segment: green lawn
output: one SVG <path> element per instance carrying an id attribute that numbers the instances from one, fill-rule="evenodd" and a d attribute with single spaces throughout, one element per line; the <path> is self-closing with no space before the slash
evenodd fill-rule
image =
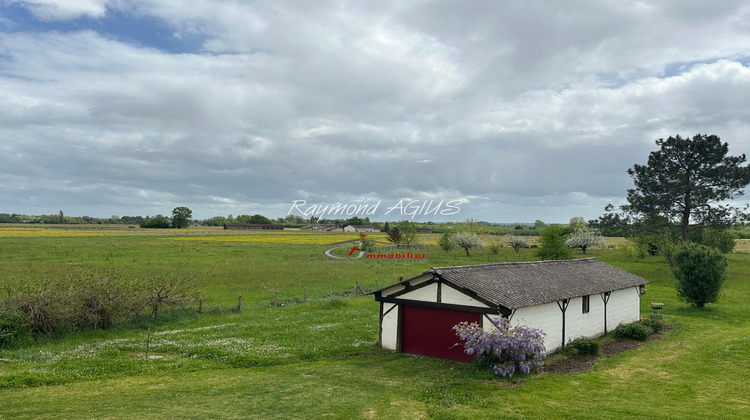
<path id="1" fill-rule="evenodd" d="M 417 274 L 430 267 L 534 259 L 532 249 L 516 254 L 506 246 L 496 255 L 481 249 L 467 258 L 462 249 L 446 253 L 433 246 L 429 253 L 429 264 L 329 264 L 322 254 L 326 244 L 340 239 L 322 234 L 288 233 L 229 233 L 218 230 L 153 231 L 85 228 L 3 236 L 0 225 L 0 294 L 43 275 L 52 276 L 66 265 L 109 265 L 155 273 L 175 268 L 193 274 L 202 284 L 206 313 L 190 310 L 133 322 L 103 331 L 79 332 L 52 339 L 40 339 L 21 348 L 0 350 L 0 418 L 180 418 L 500 418 L 549 419 L 560 418 L 746 418 L 750 408 L 750 283 L 750 254 L 732 253 L 730 275 L 722 302 L 700 310 L 677 302 L 667 264 L 660 257 L 630 258 L 613 249 L 589 250 L 589 254 L 653 281 L 641 303 L 645 314 L 651 302 L 665 302 L 664 318 L 673 328 L 638 349 L 598 361 L 591 371 L 569 375 L 534 374 L 503 379 L 469 365 L 384 351 L 376 347 L 378 306 L 372 297 L 328 297 L 329 285 L 336 295 L 351 291 L 356 280 L 368 291 Z M 276 291 L 281 302 L 298 302 L 281 307 L 271 306 Z M 233 311 L 240 293 L 243 297 L 243 312 Z M 149 354 L 159 359 L 144 358 L 148 338 Z M 305 286 L 308 290 L 308 302 L 301 302 Z"/>

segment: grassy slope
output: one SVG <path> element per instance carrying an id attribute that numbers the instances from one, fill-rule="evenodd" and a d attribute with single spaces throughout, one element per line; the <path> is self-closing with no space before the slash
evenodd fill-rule
<path id="1" fill-rule="evenodd" d="M 650 301 L 665 302 L 665 320 L 676 327 L 638 349 L 599 362 L 593 371 L 571 375 L 533 375 L 501 380 L 470 365 L 385 352 L 374 346 L 377 332 L 377 304 L 369 297 L 353 299 L 326 299 L 329 283 L 337 293 L 351 289 L 355 279 L 371 290 L 378 279 L 380 286 L 423 271 L 427 265 L 327 265 L 320 252 L 326 247 L 307 242 L 210 241 L 177 240 L 174 231 L 163 237 L 116 231 L 103 236 L 40 236 L 0 238 L 0 252 L 4 257 L 0 287 L 41 271 L 53 272 L 62 264 L 109 264 L 158 270 L 179 265 L 201 276 L 210 312 L 204 315 L 184 314 L 151 323 L 151 352 L 165 357 L 159 360 L 144 360 L 147 322 L 135 323 L 107 331 L 81 333 L 54 340 L 43 340 L 27 348 L 0 351 L 0 382 L 0 417 L 212 417 L 305 418 L 327 416 L 338 418 L 501 418 L 619 418 L 630 416 L 645 418 L 743 418 L 748 409 L 750 352 L 750 287 L 745 280 L 750 270 L 750 254 L 732 254 L 732 270 L 723 301 L 701 311 L 676 302 L 667 265 L 658 258 L 632 261 L 611 250 L 598 250 L 592 255 L 653 281 L 642 304 L 645 312 Z M 481 251 L 468 260 L 458 250 L 447 255 L 436 249 L 430 252 L 430 265 L 451 265 L 533 258 L 530 251 L 517 255 L 505 247 L 498 256 Z M 272 309 L 269 305 L 276 289 L 282 300 L 300 298 L 306 285 L 312 302 Z M 245 297 L 242 313 L 228 311 L 241 292 Z"/>

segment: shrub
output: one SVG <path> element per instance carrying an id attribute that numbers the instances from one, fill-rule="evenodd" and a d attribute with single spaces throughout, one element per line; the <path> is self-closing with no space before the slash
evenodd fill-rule
<path id="1" fill-rule="evenodd" d="M 595 356 L 599 354 L 601 346 L 599 342 L 587 337 L 578 337 L 568 343 L 568 346 L 576 350 L 579 354 L 591 355 Z"/>
<path id="2" fill-rule="evenodd" d="M 451 250 L 455 247 L 455 243 L 453 241 L 453 236 L 450 232 L 446 232 L 441 235 L 441 236 L 438 241 L 438 244 L 443 251 L 447 252 Z"/>
<path id="3" fill-rule="evenodd" d="M 69 267 L 62 271 L 24 284 L 23 288 L 13 291 L 8 298 L 0 302 L 0 313 L 15 314 L 32 333 L 51 335 L 59 332 L 93 328 L 105 328 L 118 323 L 134 319 L 148 311 L 155 318 L 164 306 L 174 309 L 184 308 L 196 302 L 199 294 L 198 284 L 190 273 L 181 270 L 145 275 L 139 272 L 127 272 L 112 267 L 96 268 Z"/>
<path id="4" fill-rule="evenodd" d="M 568 259 L 572 258 L 572 253 L 569 247 L 564 244 L 568 234 L 568 229 L 556 226 L 547 226 L 543 231 L 539 239 L 540 245 L 536 253 L 537 256 L 543 260 L 555 260 Z"/>
<path id="5" fill-rule="evenodd" d="M 50 288 L 43 288 L 40 290 L 22 293 L 13 296 L 4 301 L 2 305 L 2 310 L 6 312 L 17 314 L 32 333 L 51 334 L 66 329 L 72 329 L 71 320 L 67 310 L 70 294 L 65 291 L 56 291 Z"/>
<path id="6" fill-rule="evenodd" d="M 14 345 L 23 339 L 23 337 L 27 335 L 29 331 L 27 326 L 21 317 L 14 315 L 0 315 L 0 349 Z"/>
<path id="7" fill-rule="evenodd" d="M 477 362 L 491 364 L 495 375 L 511 377 L 517 370 L 525 374 L 529 373 L 533 366 L 541 366 L 546 357 L 543 339 L 544 333 L 540 330 L 531 327 L 517 326 L 513 328 L 505 318 L 500 317 L 492 320 L 495 329 L 487 332 L 475 323 L 462 322 L 452 328 L 463 342 L 464 352 L 468 355 L 474 355 Z"/>
<path id="8" fill-rule="evenodd" d="M 659 333 L 663 328 L 663 324 L 662 320 L 654 317 L 652 317 L 642 320 L 642 324 L 649 328 L 653 334 Z"/>
<path id="9" fill-rule="evenodd" d="M 707 303 L 717 302 L 720 297 L 721 289 L 726 278 L 727 260 L 726 256 L 718 250 L 694 243 L 687 243 L 680 246 L 673 254 L 673 264 L 672 271 L 678 282 L 676 287 L 678 296 L 681 300 L 692 304 L 698 307 L 702 307 Z"/>
<path id="10" fill-rule="evenodd" d="M 618 339 L 631 339 L 641 341 L 647 340 L 651 333 L 651 329 L 647 326 L 640 323 L 632 323 L 630 324 L 621 324 L 617 326 L 613 332 L 613 336 Z"/>

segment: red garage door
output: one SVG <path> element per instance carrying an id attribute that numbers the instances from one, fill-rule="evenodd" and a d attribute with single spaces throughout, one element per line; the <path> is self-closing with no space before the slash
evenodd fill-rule
<path id="1" fill-rule="evenodd" d="M 474 357 L 464 354 L 462 345 L 455 346 L 459 339 L 452 330 L 453 326 L 463 321 L 474 322 L 480 322 L 480 314 L 442 309 L 407 306 L 403 305 L 402 310 L 402 322 L 401 337 L 402 349 L 403 353 L 415 354 L 464 362 L 471 362 Z"/>

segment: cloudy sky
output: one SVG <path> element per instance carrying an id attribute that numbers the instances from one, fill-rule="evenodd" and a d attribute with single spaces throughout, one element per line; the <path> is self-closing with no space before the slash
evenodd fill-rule
<path id="1" fill-rule="evenodd" d="M 625 171 L 635 163 L 644 163 L 656 140 L 671 135 L 717 134 L 730 145 L 730 154 L 750 154 L 750 7 L 746 1 L 468 1 L 417 1 L 83 0 L 0 0 L 0 212 L 92 216 L 169 214 L 176 205 L 192 208 L 195 219 L 230 214 L 286 215 L 296 199 L 307 205 L 380 203 L 375 220 L 401 220 L 400 209 L 384 214 L 403 199 L 419 203 L 461 200 L 460 213 L 427 218 L 435 221 L 474 218 L 496 222 L 566 222 L 572 217 L 598 218 L 607 203 L 621 204 L 632 181 Z"/>

